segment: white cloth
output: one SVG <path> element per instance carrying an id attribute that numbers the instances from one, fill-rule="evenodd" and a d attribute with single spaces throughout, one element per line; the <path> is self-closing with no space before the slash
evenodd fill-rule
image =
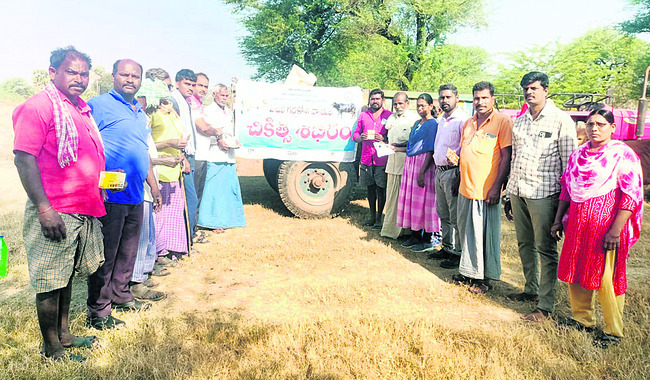
<path id="1" fill-rule="evenodd" d="M 387 135 L 388 143 L 407 143 L 411 129 L 416 121 L 420 119 L 419 115 L 407 109 L 401 116 L 396 113 L 390 115 L 386 122 Z M 385 171 L 389 174 L 401 175 L 406 157 L 406 152 L 397 152 L 388 158 Z"/>
<path id="2" fill-rule="evenodd" d="M 154 141 L 151 132 L 150 128 L 148 125 L 149 130 L 148 141 L 148 151 L 150 159 L 158 158 L 158 152 Z M 144 187 L 144 201 L 149 202 L 153 202 L 153 197 L 151 192 L 151 188 L 145 180 Z M 154 175 L 156 179 L 156 183 L 158 183 L 159 177 L 157 168 L 154 165 L 153 169 Z"/>
<path id="3" fill-rule="evenodd" d="M 201 136 L 200 140 L 197 135 L 197 148 L 196 159 L 201 160 L 218 163 L 235 163 L 235 150 L 230 148 L 227 152 L 220 149 L 216 142 L 216 138 Z M 218 128 L 222 129 L 224 136 L 235 136 L 234 126 L 233 113 L 227 106 L 224 110 L 215 103 L 212 103 L 204 108 L 203 116 L 205 121 L 214 128 Z"/>
<path id="4" fill-rule="evenodd" d="M 194 129 L 194 124 L 191 115 L 190 107 L 187 101 L 176 88 L 171 94 L 171 95 L 177 103 L 179 107 L 179 115 L 183 124 L 183 137 L 189 137 L 188 140 L 187 145 L 184 150 L 187 155 L 194 155 L 196 150 L 194 143 L 194 136 L 196 133 Z"/>

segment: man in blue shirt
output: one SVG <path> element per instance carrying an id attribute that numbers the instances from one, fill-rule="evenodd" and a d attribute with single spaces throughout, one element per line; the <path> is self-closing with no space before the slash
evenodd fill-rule
<path id="1" fill-rule="evenodd" d="M 97 123 L 103 140 L 107 171 L 123 170 L 126 174 L 127 187 L 121 192 L 107 191 L 105 202 L 107 214 L 99 219 L 103 226 L 105 263 L 95 273 L 88 278 L 88 313 L 87 324 L 97 329 L 117 328 L 125 323 L 111 316 L 111 308 L 126 311 L 146 309 L 150 304 L 135 300 L 130 292 L 129 285 L 137 252 L 143 215 L 143 193 L 145 179 L 152 188 L 155 209 L 160 207 L 161 198 L 148 155 L 147 137 L 150 132 L 144 110 L 134 97 L 141 86 L 142 66 L 133 60 L 125 59 L 116 61 L 113 67 L 114 88 L 110 92 L 91 99 L 88 103 L 91 107 L 93 116 Z"/>

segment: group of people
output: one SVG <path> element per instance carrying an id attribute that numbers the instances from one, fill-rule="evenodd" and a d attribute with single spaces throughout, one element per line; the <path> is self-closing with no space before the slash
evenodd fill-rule
<path id="1" fill-rule="evenodd" d="M 623 335 L 622 315 L 626 288 L 626 265 L 631 246 L 639 239 L 643 202 L 642 173 L 639 158 L 625 143 L 611 139 L 616 126 L 613 113 L 604 107 L 591 112 L 582 130 L 577 133 L 574 121 L 548 98 L 549 79 L 543 72 L 528 72 L 520 81 L 526 105 L 515 121 L 495 109 L 495 87 L 489 82 L 477 82 L 472 89 L 474 113 L 471 117 L 458 107 L 458 93 L 454 84 L 443 84 L 438 91 L 441 114 L 436 116 L 433 97 L 422 93 L 417 99 L 417 116 L 410 111 L 407 93 L 397 92 L 393 98 L 394 113 L 383 108 L 384 94 L 379 88 L 370 92 L 368 110 L 361 112 L 353 138 L 362 146 L 359 183 L 367 187 L 370 216 L 364 225 L 379 231 L 381 236 L 394 239 L 411 234 L 401 245 L 415 252 L 430 252 L 430 259 L 442 259 L 441 267 L 459 270 L 452 278 L 455 283 L 467 285 L 470 293 L 483 294 L 493 289 L 492 281 L 500 279 L 501 202 L 507 219 L 514 221 L 525 284 L 522 292 L 506 296 L 509 300 L 537 302 L 536 308 L 521 319 L 536 323 L 549 319 L 555 308 L 558 279 L 568 283 L 572 317 L 564 324 L 586 331 L 594 331 L 594 290 L 598 294 L 605 321 L 603 332 L 595 338 L 595 344 L 602 347 L 618 342 Z M 441 234 L 441 247 L 437 251 L 431 235 Z M 564 231 L 566 237 L 560 255 L 557 245 Z M 386 144 L 395 153 L 383 156 L 382 144 Z M 579 146 L 577 136 L 583 137 Z"/>
<path id="2" fill-rule="evenodd" d="M 595 328 L 593 293 L 597 289 L 606 324 L 597 341 L 603 347 L 622 338 L 622 315 L 626 286 L 626 264 L 630 249 L 639 236 L 643 203 L 640 160 L 626 144 L 611 139 L 616 127 L 612 113 L 604 109 L 592 112 L 586 123 L 587 142 L 578 148 L 574 121 L 546 98 L 549 83 L 546 74 L 531 71 L 520 80 L 528 108 L 514 121 L 495 110 L 494 86 L 484 81 L 473 86 L 474 115 L 470 117 L 458 106 L 458 91 L 452 83 L 439 86 L 438 99 L 442 114 L 437 116 L 433 97 L 424 93 L 417 98 L 417 116 L 409 110 L 409 97 L 401 91 L 393 97 L 394 114 L 384 108 L 384 94 L 379 88 L 370 92 L 368 111 L 361 112 L 353 138 L 361 144 L 360 183 L 368 188 L 370 217 L 366 224 L 395 240 L 408 230 L 411 236 L 401 244 L 418 252 L 433 252 L 432 234 L 440 233 L 442 249 L 429 255 L 446 268 L 459 268 L 452 280 L 469 286 L 471 293 L 487 293 L 500 275 L 500 232 L 502 191 L 506 191 L 505 213 L 514 222 L 526 284 L 523 292 L 507 296 L 514 301 L 538 301 L 536 309 L 522 318 L 528 321 L 545 321 L 554 311 L 558 278 L 569 283 L 573 327 L 588 330 Z M 157 68 L 144 71 L 141 65 L 130 59 L 117 60 L 113 67 L 113 90 L 85 102 L 80 97 L 88 85 L 91 59 L 70 46 L 51 52 L 49 71 L 51 81 L 44 90 L 13 110 L 15 163 L 27 195 L 23 232 L 31 284 L 36 292 L 36 307 L 43 340 L 42 354 L 47 357 L 80 361 L 85 358 L 65 352 L 68 347 L 94 347 L 97 337 L 77 337 L 69 332 L 68 321 L 73 275 L 88 276 L 87 325 L 100 330 L 124 326 L 111 312 L 143 310 L 166 295 L 156 290 L 150 275 L 168 275 L 168 268 L 193 251 L 193 244 L 207 241 L 205 230 L 217 231 L 246 225 L 235 164 L 233 114 L 228 105 L 229 89 L 220 83 L 210 92 L 208 75 L 180 69 L 173 84 L 167 71 Z M 115 187 L 99 188 L 100 178 L 110 172 L 123 172 L 126 180 Z M 556 245 L 563 231 L 567 235 L 560 256 Z M 393 154 L 379 156 L 383 143 L 392 149 Z M 214 101 L 204 105 L 209 92 Z"/>
<path id="3" fill-rule="evenodd" d="M 135 311 L 148 309 L 150 302 L 164 299 L 167 295 L 152 288 L 158 284 L 150 276 L 171 274 L 167 267 L 179 265 L 178 260 L 193 252 L 193 243 L 207 243 L 206 229 L 220 234 L 224 229 L 246 226 L 234 155 L 235 148 L 233 112 L 228 106 L 229 88 L 219 83 L 211 93 L 214 101 L 205 107 L 203 102 L 210 91 L 207 75 L 184 69 L 177 72 L 174 85 L 167 71 L 157 68 L 144 71 L 140 64 L 130 59 L 117 60 L 112 69 L 113 90 L 85 102 L 80 96 L 88 86 L 92 59 L 72 46 L 51 52 L 49 69 L 50 82 L 43 90 L 15 109 L 13 115 L 15 164 L 28 197 L 25 209 L 23 232 L 31 284 L 36 292 L 36 308 L 43 340 L 42 353 L 45 357 L 83 361 L 84 357 L 67 353 L 65 349 L 71 347 L 91 348 L 97 345 L 96 336 L 78 337 L 69 332 L 68 318 L 73 275 L 87 276 L 88 293 L 86 325 L 99 330 L 121 327 L 126 323 L 112 315 L 112 311 Z M 125 180 L 102 185 L 103 179 L 116 172 L 124 174 Z"/>

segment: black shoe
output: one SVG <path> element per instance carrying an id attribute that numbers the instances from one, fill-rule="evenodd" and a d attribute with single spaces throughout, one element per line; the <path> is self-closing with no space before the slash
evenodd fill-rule
<path id="1" fill-rule="evenodd" d="M 459 267 L 460 260 L 460 256 L 456 255 L 450 255 L 450 257 L 449 257 L 440 263 L 440 267 L 447 269 L 454 269 Z"/>
<path id="2" fill-rule="evenodd" d="M 87 316 L 86 323 L 87 326 L 100 330 L 111 329 L 115 328 L 116 329 L 120 328 L 125 326 L 125 322 L 114 317 L 110 315 L 103 317 L 95 317 Z"/>
<path id="3" fill-rule="evenodd" d="M 445 249 L 444 248 L 439 250 L 428 255 L 428 259 L 439 260 L 446 260 L 457 255 L 454 255 Z"/>
<path id="4" fill-rule="evenodd" d="M 599 337 L 595 338 L 593 344 L 597 347 L 605 349 L 609 347 L 609 346 L 616 345 L 620 343 L 620 338 L 616 336 L 608 334 L 607 334 L 603 332 Z"/>
<path id="5" fill-rule="evenodd" d="M 572 318 L 570 318 L 565 320 L 557 323 L 561 327 L 575 329 L 579 331 L 583 331 L 589 333 L 591 333 L 595 331 L 595 327 L 588 327 L 579 322 Z"/>
<path id="6" fill-rule="evenodd" d="M 118 311 L 122 311 L 126 312 L 131 311 L 136 311 L 147 310 L 151 305 L 150 303 L 137 300 L 136 298 L 132 300 L 125 303 L 113 303 L 112 308 Z"/>
<path id="7" fill-rule="evenodd" d="M 523 292 L 522 293 L 512 294 L 505 297 L 510 300 L 519 302 L 530 301 L 538 301 L 538 295 L 534 294 L 531 294 Z"/>
<path id="8" fill-rule="evenodd" d="M 422 242 L 420 240 L 419 238 L 415 236 L 411 236 L 409 239 L 402 243 L 401 244 L 402 247 L 407 247 L 405 248 L 411 247 Z"/>

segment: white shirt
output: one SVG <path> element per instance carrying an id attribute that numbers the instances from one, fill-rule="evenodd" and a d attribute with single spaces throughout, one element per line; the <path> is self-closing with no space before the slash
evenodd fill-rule
<path id="1" fill-rule="evenodd" d="M 233 113 L 227 106 L 224 110 L 214 102 L 204 108 L 203 116 L 205 121 L 214 128 L 218 128 L 222 129 L 224 135 L 235 136 Z M 205 138 L 208 142 L 207 146 L 202 138 L 201 147 L 197 147 L 196 159 L 214 162 L 220 162 L 235 163 L 235 150 L 231 149 L 224 151 L 218 146 L 216 138 L 212 137 L 210 138 Z M 197 146 L 200 140 L 197 137 Z"/>
<path id="2" fill-rule="evenodd" d="M 189 137 L 186 148 L 184 150 L 187 155 L 194 155 L 196 150 L 195 147 L 195 135 L 194 124 L 191 115 L 190 111 L 190 107 L 187 101 L 176 88 L 171 94 L 177 103 L 180 111 L 179 115 L 182 121 L 184 128 L 184 137 Z"/>

